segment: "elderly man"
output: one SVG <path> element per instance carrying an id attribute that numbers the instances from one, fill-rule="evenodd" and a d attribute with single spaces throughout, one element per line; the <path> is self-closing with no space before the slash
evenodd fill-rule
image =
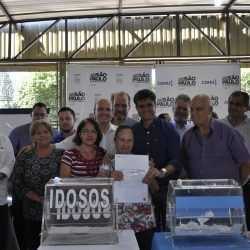
<path id="1" fill-rule="evenodd" d="M 137 121 L 127 116 L 130 109 L 130 97 L 128 93 L 124 92 L 119 92 L 117 93 L 112 94 L 111 98 L 112 106 L 113 113 L 112 124 L 117 125 L 117 126 L 124 125 L 132 127 Z"/>
<path id="2" fill-rule="evenodd" d="M 157 228 L 158 231 L 166 231 L 166 199 L 168 180 L 176 176 L 178 172 L 179 143 L 180 139 L 172 124 L 167 122 L 162 119 L 156 117 L 156 95 L 150 90 L 144 89 L 137 92 L 134 97 L 134 101 L 138 113 L 142 121 L 133 126 L 134 138 L 134 145 L 133 154 L 144 154 L 149 155 L 149 159 L 153 162 L 155 166 L 161 173 L 158 179 L 158 183 L 161 189 L 156 193 L 152 193 L 152 200 L 155 207 L 155 212 Z"/>
<path id="3" fill-rule="evenodd" d="M 186 171 L 189 178 L 196 179 L 234 179 L 238 181 L 245 180 L 250 168 L 250 156 L 245 146 L 242 138 L 237 131 L 217 120 L 211 119 L 212 109 L 209 97 L 205 95 L 197 95 L 192 99 L 191 106 L 191 117 L 195 126 L 187 131 L 184 136 L 182 141 L 181 156 L 181 161 Z M 242 169 L 243 176 L 239 175 Z"/>
<path id="4" fill-rule="evenodd" d="M 60 130 L 60 132 L 54 139 L 54 143 L 57 143 L 61 141 L 75 133 L 74 125 L 76 120 L 75 111 L 68 107 L 62 107 L 58 112 L 58 118 Z"/>
<path id="5" fill-rule="evenodd" d="M 97 122 L 99 125 L 103 136 L 99 146 L 103 147 L 106 150 L 109 156 L 113 156 L 115 153 L 114 136 L 116 128 L 116 126 L 111 124 L 112 115 L 111 104 L 109 100 L 105 99 L 101 99 L 96 103 L 94 111 Z M 75 146 L 73 139 L 75 137 L 75 133 L 59 143 L 55 144 L 57 148 L 61 148 L 66 150 L 74 148 Z"/>
<path id="6" fill-rule="evenodd" d="M 173 108 L 174 117 L 175 118 L 171 121 L 180 137 L 181 141 L 184 134 L 187 130 L 193 126 L 193 124 L 189 121 L 188 120 L 190 112 L 190 109 L 191 101 L 190 97 L 184 94 L 183 94 L 176 96 L 175 104 Z"/>

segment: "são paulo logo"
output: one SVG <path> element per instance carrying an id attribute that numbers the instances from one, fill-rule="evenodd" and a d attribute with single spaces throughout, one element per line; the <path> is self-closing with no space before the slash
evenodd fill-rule
<path id="1" fill-rule="evenodd" d="M 83 91 L 77 91 L 69 93 L 69 101 L 74 102 L 82 102 L 86 101 L 86 93 Z"/>
<path id="2" fill-rule="evenodd" d="M 145 72 L 141 73 L 139 73 L 133 74 L 132 79 L 133 82 L 138 83 L 149 83 L 150 81 L 150 74 Z"/>
<path id="3" fill-rule="evenodd" d="M 160 107 L 173 107 L 175 103 L 175 98 L 170 96 L 165 96 L 167 97 L 158 98 L 157 101 L 157 106 Z"/>
<path id="4" fill-rule="evenodd" d="M 240 76 L 238 75 L 227 75 L 229 76 L 224 76 L 222 79 L 222 84 L 225 88 L 233 86 L 236 86 L 240 84 Z"/>
<path id="5" fill-rule="evenodd" d="M 188 76 L 186 76 L 178 78 L 178 86 L 181 87 L 192 87 L 196 86 L 196 76 L 190 75 Z"/>
<path id="6" fill-rule="evenodd" d="M 90 82 L 106 82 L 108 78 L 108 74 L 105 72 L 94 72 L 90 74 Z"/>

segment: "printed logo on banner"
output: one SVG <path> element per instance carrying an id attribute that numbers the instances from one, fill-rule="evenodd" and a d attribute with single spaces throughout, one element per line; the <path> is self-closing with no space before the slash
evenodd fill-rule
<path id="1" fill-rule="evenodd" d="M 158 81 L 157 84 L 159 86 L 167 86 L 172 87 L 173 85 L 173 80 L 169 80 L 171 81 Z"/>
<path id="2" fill-rule="evenodd" d="M 175 97 L 168 96 L 166 97 L 158 98 L 157 101 L 156 105 L 159 107 L 173 107 L 175 103 Z"/>
<path id="3" fill-rule="evenodd" d="M 211 95 L 210 97 L 211 105 L 214 106 L 218 106 L 219 104 L 219 96 L 217 96 Z"/>
<path id="4" fill-rule="evenodd" d="M 82 102 L 86 101 L 86 93 L 83 91 L 77 91 L 69 93 L 69 101 L 74 102 Z"/>
<path id="5" fill-rule="evenodd" d="M 89 79 L 91 83 L 102 82 L 106 82 L 108 79 L 108 74 L 105 72 L 94 72 L 90 74 L 90 78 Z"/>
<path id="6" fill-rule="evenodd" d="M 229 88 L 230 87 L 240 85 L 240 76 L 238 75 L 227 75 L 229 76 L 224 76 L 222 79 L 222 84 L 225 88 Z"/>
<path id="7" fill-rule="evenodd" d="M 132 78 L 132 82 L 139 83 L 149 83 L 150 81 L 150 74 L 145 72 L 141 73 L 139 73 L 133 74 Z"/>
<path id="8" fill-rule="evenodd" d="M 195 87 L 196 85 L 196 76 L 192 75 L 188 75 L 190 76 L 186 76 L 178 78 L 178 86 L 182 88 L 191 87 Z"/>
<path id="9" fill-rule="evenodd" d="M 217 84 L 217 80 L 215 79 L 211 79 L 213 80 L 202 80 L 200 83 L 201 86 L 216 86 Z"/>

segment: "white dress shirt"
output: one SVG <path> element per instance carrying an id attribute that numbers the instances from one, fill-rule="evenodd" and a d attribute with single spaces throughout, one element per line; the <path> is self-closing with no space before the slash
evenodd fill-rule
<path id="1" fill-rule="evenodd" d="M 15 159 L 13 148 L 11 143 L 8 137 L 0 135 L 0 173 L 1 173 L 7 176 L 3 179 L 0 179 L 0 206 L 7 204 L 7 189 L 8 179 L 10 176 L 14 167 Z"/>
<path id="2" fill-rule="evenodd" d="M 246 117 L 242 122 L 242 123 L 234 127 L 232 125 L 229 121 L 228 117 L 225 118 L 221 120 L 221 121 L 237 130 L 242 136 L 244 140 L 244 142 L 247 148 L 249 153 L 250 153 L 250 118 Z"/>

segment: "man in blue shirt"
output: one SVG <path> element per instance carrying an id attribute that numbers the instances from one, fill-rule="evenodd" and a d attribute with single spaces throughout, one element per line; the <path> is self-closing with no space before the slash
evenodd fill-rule
<path id="1" fill-rule="evenodd" d="M 236 130 L 217 120 L 211 119 L 212 107 L 208 96 L 204 95 L 197 95 L 192 99 L 191 108 L 191 117 L 194 123 L 194 127 L 187 131 L 184 136 L 182 141 L 181 160 L 189 178 L 196 179 L 236 179 L 238 182 L 246 180 L 247 176 L 240 175 L 241 171 L 239 170 L 245 170 L 244 173 L 250 172 L 250 156 L 245 145 L 242 137 Z"/>
<path id="2" fill-rule="evenodd" d="M 25 124 L 15 128 L 10 132 L 9 138 L 12 144 L 14 151 L 15 157 L 21 149 L 25 146 L 32 144 L 30 133 L 30 131 L 31 123 L 35 121 L 37 120 L 44 119 L 48 119 L 48 117 L 49 111 L 47 107 L 44 103 L 38 102 L 32 107 L 32 112 L 31 114 L 32 122 L 30 123 Z M 53 136 L 57 135 L 57 131 L 55 128 L 53 131 Z"/>
<path id="3" fill-rule="evenodd" d="M 53 142 L 56 143 L 58 143 L 62 141 L 66 138 L 74 134 L 75 133 L 75 129 L 74 127 L 76 119 L 75 112 L 71 108 L 67 107 L 62 107 L 58 112 L 58 119 L 59 123 L 60 131 L 54 138 Z"/>
<path id="4" fill-rule="evenodd" d="M 160 189 L 157 193 L 151 191 L 152 201 L 155 207 L 155 213 L 157 228 L 158 231 L 166 231 L 166 201 L 167 187 L 169 179 L 174 178 L 178 175 L 179 171 L 178 161 L 180 145 L 179 146 L 180 139 L 172 124 L 168 123 L 162 119 L 156 117 L 156 95 L 150 90 L 144 89 L 137 92 L 134 97 L 134 102 L 138 113 L 141 119 L 142 120 L 133 127 L 134 137 L 134 143 L 133 154 L 149 155 L 149 158 L 154 165 L 160 172 L 158 179 L 157 177 Z"/>

